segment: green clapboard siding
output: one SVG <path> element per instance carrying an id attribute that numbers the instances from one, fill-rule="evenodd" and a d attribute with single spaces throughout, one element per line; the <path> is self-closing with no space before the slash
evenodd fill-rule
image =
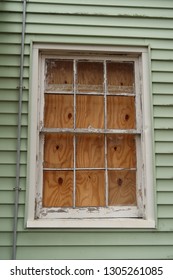
<path id="1" fill-rule="evenodd" d="M 173 259 L 173 0 L 167 0 L 122 0 L 49 0 L 29 0 L 27 5 L 24 68 L 24 83 L 21 127 L 21 159 L 19 205 L 17 231 L 17 259 L 81 259 L 85 251 L 85 259 L 148 259 Z M 25 229 L 25 212 L 27 177 L 27 144 L 29 95 L 30 69 L 31 41 L 50 43 L 112 45 L 135 46 L 151 46 L 151 89 L 153 112 L 153 140 L 156 184 L 155 188 L 157 229 L 152 230 L 125 230 L 117 229 L 87 230 Z M 12 254 L 14 199 L 14 193 L 16 169 L 17 125 L 18 110 L 20 59 L 20 48 L 22 24 L 22 1 L 13 0 L 0 1 L 0 84 L 0 259 L 10 259 Z"/>

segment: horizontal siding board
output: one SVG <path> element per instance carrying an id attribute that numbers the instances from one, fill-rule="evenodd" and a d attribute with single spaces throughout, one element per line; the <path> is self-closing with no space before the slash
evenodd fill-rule
<path id="1" fill-rule="evenodd" d="M 16 151 L 17 143 L 17 139 L 7 139 L 3 138 L 5 139 L 0 139 L 0 151 Z M 21 151 L 27 151 L 27 140 L 25 139 L 21 139 Z"/>
<path id="2" fill-rule="evenodd" d="M 30 0 L 30 3 L 47 3 L 52 4 L 54 3 L 59 4 L 68 5 L 73 3 L 73 5 L 93 5 L 106 6 L 104 5 L 111 6 L 120 6 L 125 7 L 123 6 L 132 7 L 139 7 L 143 8 L 144 7 L 148 7 L 153 8 L 151 7 L 158 8 L 172 8 L 173 6 L 171 0 L 165 0 L 163 5 L 163 1 L 161 0 L 157 0 L 157 6 L 155 0 L 145 0 L 145 2 L 136 0 L 131 0 L 129 4 L 129 0 L 123 0 L 123 2 L 119 2 L 119 0 L 107 0 L 107 2 L 106 3 L 101 0 L 58 0 Z M 20 3 L 20 0 L 6 0 L 6 2 L 7 2 L 14 3 L 12 2 Z"/>
<path id="3" fill-rule="evenodd" d="M 12 253 L 12 248 L 8 246 L 1 246 L 0 251 L 0 260 L 7 260 L 11 259 Z"/>
<path id="4" fill-rule="evenodd" d="M 8 165 L 3 164 L 3 166 L 1 163 L 0 168 L 0 177 L 15 177 L 16 175 L 16 165 L 10 164 L 6 164 Z M 20 172 L 20 176 L 22 177 L 26 177 L 26 165 L 21 165 Z"/>
<path id="5" fill-rule="evenodd" d="M 173 218 L 173 205 L 159 205 L 158 208 L 158 218 Z"/>
<path id="6" fill-rule="evenodd" d="M 40 24 L 42 25 L 36 24 L 26 24 L 26 34 L 39 34 L 60 35 L 64 34 L 72 36 L 73 35 L 77 35 L 94 36 L 115 37 L 115 36 L 131 38 L 156 38 L 173 39 L 173 35 L 172 30 L 168 30 L 167 28 L 160 30 L 152 28 L 135 28 L 127 26 L 123 28 L 124 27 L 109 27 L 101 26 L 103 27 L 87 26 L 76 26 L 72 24 L 66 25 L 56 25 L 50 24 L 52 25 Z M 0 33 L 21 33 L 21 24 L 13 23 L 11 27 L 11 23 L 2 23 L 0 29 Z M 169 57 L 171 57 L 171 51 Z M 14 49 L 13 51 L 12 53 L 14 53 Z"/>
<path id="7" fill-rule="evenodd" d="M 10 78 L 16 78 L 17 76 L 17 79 L 20 75 L 20 68 L 18 67 L 7 66 L 3 66 L 3 68 L 1 65 L 0 70 L 0 75 L 3 79 L 3 77 Z M 28 78 L 29 76 L 29 68 L 24 67 L 23 76 L 23 77 Z"/>
<path id="8" fill-rule="evenodd" d="M 2 47 L 1 45 L 1 50 L 0 54 L 2 51 L 5 52 L 5 50 L 3 50 L 3 45 L 7 45 L 16 44 L 21 42 L 21 34 L 13 34 L 15 33 L 10 34 L 10 37 L 9 34 L 7 34 L 3 33 L 2 35 L 1 33 L 1 41 Z M 9 57 L 13 55 L 9 52 L 8 52 L 5 54 L 10 56 Z M 17 54 L 20 55 L 20 53 Z"/>
<path id="9" fill-rule="evenodd" d="M 4 151 L 0 151 L 0 164 L 16 164 L 16 160 L 17 156 L 16 155 L 16 151 L 6 151 L 2 150 Z M 27 159 L 27 155 L 26 152 L 21 152 L 21 156 L 20 163 L 25 164 L 26 164 Z"/>
<path id="10" fill-rule="evenodd" d="M 167 155 L 163 154 L 159 154 L 159 156 L 157 153 L 156 158 L 156 166 L 166 166 L 164 167 L 169 166 L 169 167 L 173 166 L 173 154 L 168 154 L 170 155 L 166 154 Z"/>
<path id="11" fill-rule="evenodd" d="M 160 30 L 152 29 L 144 29 L 142 30 L 139 28 L 136 29 L 128 27 L 124 28 L 120 27 L 112 28 L 114 27 L 109 28 L 103 27 L 99 28 L 95 27 L 81 26 L 80 27 L 71 25 L 67 26 L 61 25 L 56 26 L 52 25 L 51 26 L 45 25 L 30 25 L 28 24 L 26 28 L 26 33 L 31 34 L 44 34 L 55 35 L 53 34 L 59 35 L 66 34 L 70 36 L 75 35 L 95 36 L 114 37 L 119 36 L 117 37 L 138 38 L 160 38 L 173 39 L 173 34 L 172 30 L 164 29 L 161 34 Z M 2 32 L 7 32 L 8 28 L 6 25 L 6 29 L 2 30 Z M 159 35 L 162 34 L 162 36 Z"/>
<path id="12" fill-rule="evenodd" d="M 0 218 L 13 218 L 14 216 L 14 205 L 1 205 L 0 207 L 1 209 L 0 214 Z M 23 218 L 24 216 L 24 207 L 23 205 L 19 205 L 18 213 L 18 217 Z"/>
<path id="13" fill-rule="evenodd" d="M 169 231 L 173 232 L 173 219 L 169 218 L 162 218 L 161 220 L 161 217 L 158 221 L 158 229 L 161 231 Z"/>
<path id="14" fill-rule="evenodd" d="M 96 45 L 94 44 L 100 45 L 104 45 L 105 43 L 105 38 L 101 36 L 100 37 L 86 36 L 84 34 L 79 36 L 79 35 L 72 36 L 58 35 L 40 34 L 28 34 L 27 37 L 28 41 L 32 40 L 34 41 L 41 42 L 45 42 L 52 43 L 52 41 L 55 43 L 82 44 L 87 44 L 90 42 L 91 45 Z M 134 38 L 134 40 L 133 40 L 130 38 L 126 38 L 115 36 L 117 37 L 107 37 L 106 42 L 107 45 L 116 45 L 135 46 L 133 45 L 138 46 L 145 45 L 146 43 L 146 39 L 142 38 Z"/>
<path id="15" fill-rule="evenodd" d="M 22 5 L 21 1 L 17 0 L 13 1 L 9 0 L 8 2 L 8 0 L 4 2 L 1 1 L 1 5 L 0 6 L 1 10 L 4 10 L 11 11 L 7 8 L 10 7 L 12 8 L 12 11 L 21 11 L 22 13 Z"/>
<path id="16" fill-rule="evenodd" d="M 168 192 L 166 191 L 170 192 L 168 191 L 173 191 L 173 178 L 168 180 L 166 179 L 158 179 L 157 182 L 157 190 L 159 191 L 163 191 Z"/>
<path id="17" fill-rule="evenodd" d="M 1 115 L 0 113 L 0 125 L 17 125 L 18 121 L 18 115 L 16 114 L 6 114 L 2 113 Z M 25 126 L 26 126 L 28 121 L 27 122 L 28 118 L 27 114 L 23 114 L 21 118 L 21 124 Z M 7 117 L 8 115 L 8 119 Z"/>
<path id="18" fill-rule="evenodd" d="M 164 60 L 161 60 L 157 57 L 158 60 L 154 60 L 152 57 L 152 66 L 151 64 L 152 69 L 150 70 L 157 72 L 169 72 L 173 73 L 173 61 L 167 61 L 165 57 L 164 56 Z"/>
<path id="19" fill-rule="evenodd" d="M 161 117 L 159 118 L 155 118 L 154 121 L 154 125 L 155 129 L 173 129 L 173 119 L 171 118 L 164 118 L 166 117 L 162 118 Z"/>
<path id="20" fill-rule="evenodd" d="M 19 99 L 19 89 L 14 90 L 12 89 L 0 89 L 0 101 L 11 101 L 9 102 L 18 101 Z M 22 102 L 23 101 L 25 102 L 29 100 L 28 90 L 27 92 L 27 90 L 23 90 L 22 98 Z"/>
<path id="21" fill-rule="evenodd" d="M 12 232 L 13 228 L 13 218 L 0 218 L 0 232 L 3 232 L 5 234 L 7 232 Z"/>
<path id="22" fill-rule="evenodd" d="M 5 66 L 15 67 L 19 67 L 20 65 L 20 56 L 18 55 L 9 55 L 11 54 L 5 55 L 1 55 L 0 53 L 0 65 Z M 25 67 L 29 67 L 29 57 L 25 57 L 24 60 L 24 65 Z"/>
<path id="23" fill-rule="evenodd" d="M 173 93 L 172 95 L 168 95 L 164 94 L 162 95 L 154 95 L 153 97 L 153 101 L 154 105 L 163 105 L 161 106 L 173 105 Z M 172 67 L 173 69 L 173 66 Z"/>
<path id="24" fill-rule="evenodd" d="M 1 10 L 1 11 L 0 23 L 9 22 L 13 22 L 22 23 L 22 12 L 19 12 L 15 11 L 15 12 L 8 14 L 10 13 L 4 10 Z"/>
<path id="25" fill-rule="evenodd" d="M 18 112 L 18 102 L 11 102 L 1 101 L 0 104 L 0 111 L 1 113 L 12 114 L 17 114 Z M 28 112 L 28 106 L 27 102 L 23 102 L 22 105 L 22 114 L 27 114 Z"/>
<path id="26" fill-rule="evenodd" d="M 50 13 L 57 14 L 79 14 L 86 15 L 84 14 L 99 16 L 97 15 L 117 16 L 121 16 L 128 17 L 126 16 L 145 17 L 168 18 L 172 18 L 172 9 L 169 8 L 165 9 L 149 8 L 147 7 L 142 9 L 139 7 L 130 7 L 132 6 L 124 7 L 118 6 L 114 7 L 112 6 L 110 7 L 106 5 L 102 6 L 96 5 L 76 5 L 71 4 L 67 5 L 59 4 L 60 5 L 55 4 L 45 3 L 30 3 L 29 1 L 27 8 L 27 12 L 32 13 L 38 13 L 38 11 L 41 13 L 48 14 L 52 14 Z"/>
<path id="27" fill-rule="evenodd" d="M 0 78 L 0 81 L 1 89 L 12 89 L 16 90 L 18 88 L 19 84 L 19 78 Z M 28 89 L 29 87 L 29 81 L 28 79 L 24 79 L 23 85 L 25 89 Z"/>
<path id="28" fill-rule="evenodd" d="M 173 84 L 171 83 L 161 83 L 163 84 L 159 83 L 153 83 L 152 86 L 152 90 L 154 94 L 171 94 L 172 96 L 173 88 Z"/>
<path id="29" fill-rule="evenodd" d="M 0 177 L 0 182 L 1 190 L 5 191 L 6 189 L 6 191 L 13 190 L 13 188 L 14 188 L 16 184 L 16 180 L 15 176 L 13 177 Z M 24 177 L 25 178 L 20 178 L 19 183 L 21 189 L 24 190 L 25 190 L 26 186 L 26 178 Z"/>
<path id="30" fill-rule="evenodd" d="M 18 138 L 17 137 L 17 126 L 0 126 L 1 134 L 0 138 L 4 138 L 9 140 L 14 139 Z M 21 139 L 26 139 L 27 137 L 27 127 L 22 126 L 21 131 Z M 0 147 L 2 147 L 1 145 L 4 145 L 2 141 L 1 143 L 0 141 Z"/>
<path id="31" fill-rule="evenodd" d="M 167 117 L 173 118 L 173 106 L 171 103 L 170 106 L 154 106 L 154 110 L 153 114 L 154 112 L 154 117 L 159 117 L 166 118 L 164 117 L 168 118 Z"/>
<path id="32" fill-rule="evenodd" d="M 8 233 L 6 232 L 5 234 L 0 232 L 0 246 L 12 246 L 12 239 L 13 241 L 12 237 L 12 233 Z"/>
<path id="33" fill-rule="evenodd" d="M 17 38 L 20 38 L 19 41 L 16 41 L 15 44 L 9 44 L 8 42 L 0 45 L 0 52 L 1 56 L 2 54 L 7 55 L 5 54 L 9 55 L 7 54 L 14 55 L 20 55 L 21 50 L 20 45 L 21 39 L 20 41 L 21 37 L 21 34 L 20 37 Z M 30 47 L 27 43 L 25 46 L 25 55 L 29 55 L 30 53 Z M 9 29 L 10 27 L 12 25 L 9 25 Z M 7 31 L 6 34 L 8 33 Z M 10 33 L 12 33 L 11 31 Z M 10 35 L 11 37 L 11 34 Z"/>
<path id="34" fill-rule="evenodd" d="M 82 26 L 113 27 L 132 27 L 136 29 L 137 28 L 139 23 L 139 19 L 134 17 L 106 17 L 96 16 L 98 17 L 92 16 L 78 15 L 72 16 L 74 15 L 57 15 L 59 16 L 52 14 L 54 15 L 47 14 L 46 17 L 43 17 L 42 14 L 38 14 L 28 13 L 27 16 L 27 24 L 38 24 L 43 25 L 47 24 L 56 25 L 66 25 L 70 26 L 72 22 L 74 26 Z M 166 19 L 160 19 L 160 22 L 156 19 L 141 18 L 140 21 L 140 27 L 143 28 L 151 28 L 161 29 L 161 30 L 165 28 L 168 29 L 172 29 L 172 20 L 170 19 L 164 20 Z M 10 17 L 10 21 L 12 20 Z M 18 22 L 18 19 L 17 21 L 14 22 Z M 81 21 L 82 18 L 82 23 Z"/>
<path id="35" fill-rule="evenodd" d="M 107 233 L 107 238 L 105 241 L 105 233 L 79 233 L 77 234 L 72 232 L 68 233 L 63 232 L 58 234 L 53 232 L 51 234 L 51 239 L 50 237 L 50 233 L 30 233 L 28 232 L 24 234 L 19 232 L 18 239 L 17 246 L 45 246 L 45 244 L 48 246 L 79 246 L 98 246 L 103 244 L 106 246 L 125 246 L 131 244 L 131 246 L 146 245 L 161 245 L 159 244 L 166 245 L 173 245 L 172 233 L 159 233 L 155 234 L 151 233 L 146 233 L 148 232 L 136 234 L 136 232 L 132 233 L 127 232 L 125 233 L 119 232 L 121 233 Z M 11 245 L 8 243 L 5 245 Z"/>
<path id="36" fill-rule="evenodd" d="M 172 8 L 173 6 L 170 0 L 165 0 L 163 5 L 163 1 L 159 0 L 157 0 L 157 6 L 154 0 L 144 0 L 146 1 L 131 0 L 129 4 L 129 0 L 124 0 L 120 2 L 121 1 L 115 0 L 107 0 L 106 3 L 101 0 L 93 0 L 95 1 L 89 0 L 73 0 L 73 2 L 70 0 L 49 0 L 51 1 L 45 0 L 30 0 L 30 2 L 35 3 L 54 3 L 68 5 L 72 3 L 75 5 L 93 5 L 106 6 L 104 5 L 111 6 L 120 6 L 125 7 L 123 6 L 132 7 L 139 7 L 143 8 L 144 7 L 164 8 Z M 15 1 L 17 0 L 12 0 Z"/>
<path id="37" fill-rule="evenodd" d="M 156 142 L 155 145 L 155 152 L 158 153 L 162 153 L 160 154 L 164 153 L 162 154 L 169 153 L 167 154 L 172 153 L 173 153 L 173 146 L 172 142 L 166 142 L 166 145 L 165 142 Z"/>
<path id="38" fill-rule="evenodd" d="M 47 259 L 83 259 L 83 252 L 85 252 L 85 259 L 103 259 L 103 255 L 105 259 L 127 259 L 127 246 L 102 246 L 69 246 L 65 247 L 65 246 L 60 247 L 52 246 L 45 246 L 39 247 L 33 246 L 27 247 L 29 246 L 24 246 L 18 247 L 17 254 L 17 259 L 45 259 L 45 255 Z M 148 257 L 151 259 L 173 259 L 173 246 L 165 246 L 159 245 L 157 246 L 128 246 L 128 250 L 133 253 L 128 254 L 128 259 L 148 259 Z"/>
<path id="39" fill-rule="evenodd" d="M 158 141 L 168 142 L 172 142 L 173 136 L 173 130 L 155 130 L 155 140 Z"/>
<path id="40" fill-rule="evenodd" d="M 4 204 L 4 200 L 5 201 L 7 205 L 14 204 L 15 191 L 14 190 L 12 191 L 1 191 L 0 202 L 0 204 Z M 19 204 L 23 204 L 24 206 L 25 198 L 25 191 L 20 191 L 19 196 Z"/>
<path id="41" fill-rule="evenodd" d="M 106 27 L 104 26 L 113 27 L 132 27 L 137 28 L 139 23 L 139 18 L 134 16 L 135 17 L 128 17 L 128 14 L 126 17 L 116 16 L 118 17 L 103 16 L 81 15 L 70 15 L 62 14 L 64 15 L 47 14 L 45 18 L 44 16 L 37 11 L 37 13 L 31 13 L 27 12 L 27 16 L 26 21 L 27 24 L 38 24 L 43 25 L 47 24 L 56 25 L 70 25 L 72 22 L 74 26 L 82 25 L 83 26 L 91 26 Z M 172 29 L 172 19 L 159 19 L 161 20 L 155 19 L 146 18 L 140 17 L 140 28 L 151 28 L 162 29 L 166 28 L 167 29 Z M 1 15 L 0 22 L 5 23 L 14 23 L 21 24 L 22 18 L 22 13 L 13 13 L 9 16 L 8 12 L 2 12 Z M 82 22 L 80 21 L 82 17 Z"/>
<path id="42" fill-rule="evenodd" d="M 173 179 L 173 166 L 171 167 L 157 167 L 156 170 L 156 178 L 158 179 L 162 179 L 160 178 L 165 179 Z"/>
<path id="43" fill-rule="evenodd" d="M 80 36 L 67 36 L 65 35 L 67 34 L 55 36 L 57 35 L 41 34 L 27 34 L 25 41 L 26 45 L 30 45 L 31 41 L 44 42 L 48 42 L 53 43 L 51 42 L 60 43 L 69 43 L 88 44 L 89 41 L 90 43 L 91 44 L 105 44 L 105 38 L 101 36 L 100 37 Z M 150 45 L 154 48 L 160 50 L 161 48 L 167 50 L 165 49 L 172 50 L 173 48 L 173 42 L 170 40 L 163 39 L 157 38 L 158 39 L 149 38 L 151 39 L 143 38 L 125 38 L 116 36 L 111 38 L 109 37 L 106 38 L 106 44 L 109 45 L 142 46 L 144 46 Z M 20 42 L 21 40 L 21 34 L 12 33 L 11 35 L 3 33 L 2 35 L 1 33 L 1 41 L 5 46 L 16 44 Z M 6 48 L 1 48 L 4 54 L 9 55 L 11 56 L 13 51 L 11 49 L 11 52 L 7 51 L 6 52 Z M 26 60 L 29 57 L 25 56 Z M 18 54 L 19 56 L 19 51 Z M 29 54 L 28 52 L 27 55 Z"/>
<path id="44" fill-rule="evenodd" d="M 166 83 L 172 83 L 172 80 L 173 72 L 159 73 L 161 72 L 154 72 L 152 75 L 152 80 L 153 82 Z"/>
<path id="45" fill-rule="evenodd" d="M 167 204 L 173 205 L 173 192 L 158 192 L 157 196 L 158 204 L 169 205 Z"/>
<path id="46" fill-rule="evenodd" d="M 151 59 L 156 60 L 156 59 L 161 60 L 167 60 L 172 62 L 173 60 L 173 55 L 171 50 L 160 50 L 162 49 L 158 50 L 152 49 L 151 54 Z"/>

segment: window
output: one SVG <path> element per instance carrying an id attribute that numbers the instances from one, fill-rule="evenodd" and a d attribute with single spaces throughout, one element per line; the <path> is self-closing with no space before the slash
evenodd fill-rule
<path id="1" fill-rule="evenodd" d="M 101 46 L 95 49 L 87 47 L 48 46 L 35 45 L 33 49 L 33 68 L 31 110 L 29 173 L 28 179 L 29 189 L 28 217 L 27 226 L 48 227 L 154 227 L 153 199 L 151 122 L 147 64 L 148 54 L 145 48 L 138 49 L 110 48 L 106 51 Z"/>

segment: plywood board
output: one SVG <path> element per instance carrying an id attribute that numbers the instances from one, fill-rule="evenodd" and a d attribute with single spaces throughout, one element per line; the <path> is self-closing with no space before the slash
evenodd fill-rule
<path id="1" fill-rule="evenodd" d="M 110 128 L 119 129 L 135 129 L 135 123 L 136 119 L 135 114 L 135 98 L 132 96 L 107 96 L 107 126 L 110 130 Z"/>
<path id="2" fill-rule="evenodd" d="M 108 198 L 108 202 L 109 206 L 124 205 L 136 205 L 136 171 L 130 171 L 124 170 L 122 171 L 108 171 L 108 194 L 109 192 Z"/>
<path id="3" fill-rule="evenodd" d="M 105 192 L 104 183 L 105 179 L 104 172 L 99 170 L 97 171 L 77 171 L 76 174 L 76 206 L 79 207 L 88 207 L 92 206 L 94 207 L 105 206 Z"/>
<path id="4" fill-rule="evenodd" d="M 77 91 L 80 92 L 98 92 L 103 93 L 104 88 L 103 84 L 104 80 L 103 67 L 103 63 L 99 62 L 88 62 L 80 61 L 82 62 L 78 62 L 77 67 Z"/>
<path id="5" fill-rule="evenodd" d="M 104 136 L 102 135 L 89 135 L 85 134 L 87 135 L 81 135 L 77 136 L 76 141 L 77 155 L 76 162 L 76 166 L 79 168 L 85 168 L 89 167 L 96 168 L 104 168 Z"/>
<path id="6" fill-rule="evenodd" d="M 71 207 L 73 204 L 73 172 L 71 171 L 44 171 L 43 176 L 43 207 Z"/>
<path id="7" fill-rule="evenodd" d="M 73 166 L 73 135 L 65 134 L 45 134 L 44 154 L 44 167 L 51 168 L 72 168 Z"/>
<path id="8" fill-rule="evenodd" d="M 134 66 L 132 62 L 110 62 L 108 63 L 107 64 L 107 76 L 108 92 L 111 93 L 133 93 L 134 91 Z"/>
<path id="9" fill-rule="evenodd" d="M 77 103 L 76 112 L 76 124 L 77 128 L 104 128 L 104 98 L 103 96 L 89 95 L 77 95 L 76 99 Z"/>
<path id="10" fill-rule="evenodd" d="M 45 97 L 44 116 L 44 126 L 48 128 L 73 128 L 73 121 L 74 110 L 73 103 L 74 103 L 73 99 L 73 95 L 63 95 L 55 94 L 57 95 L 50 94 L 46 94 Z"/>
<path id="11" fill-rule="evenodd" d="M 136 166 L 136 145 L 135 136 L 133 135 L 118 134 L 116 135 L 108 135 L 107 138 L 107 150 L 108 156 L 107 160 L 108 164 L 108 168 L 135 168 Z"/>
<path id="12" fill-rule="evenodd" d="M 61 91 L 59 92 L 66 91 L 73 91 L 73 61 L 71 60 L 65 60 L 67 61 L 61 60 L 55 60 L 47 59 L 46 62 L 46 91 Z"/>

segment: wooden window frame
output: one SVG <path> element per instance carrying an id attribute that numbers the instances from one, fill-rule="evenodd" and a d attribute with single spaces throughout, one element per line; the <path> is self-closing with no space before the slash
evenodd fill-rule
<path id="1" fill-rule="evenodd" d="M 26 223 L 26 227 L 34 227 L 38 228 L 42 227 L 55 228 L 155 228 L 154 209 L 154 199 L 152 153 L 152 121 L 149 79 L 149 56 L 148 48 L 143 47 L 139 48 L 133 47 L 116 47 L 88 46 L 45 44 L 33 44 L 32 51 L 32 71 L 30 108 L 29 141 L 28 174 L 27 210 Z M 43 150 L 43 141 L 40 132 L 44 132 L 43 121 L 44 88 L 45 62 L 45 58 L 54 59 L 86 59 L 92 57 L 92 61 L 107 60 L 120 61 L 124 62 L 133 61 L 135 66 L 135 86 L 137 94 L 136 97 L 136 129 L 129 130 L 131 134 L 140 135 L 140 140 L 137 146 L 137 206 L 112 206 L 106 207 L 78 209 L 70 208 L 66 211 L 59 207 L 46 208 L 42 206 L 42 191 L 43 185 L 42 172 Z M 127 131 L 117 130 L 112 129 L 112 133 L 128 133 Z"/>

